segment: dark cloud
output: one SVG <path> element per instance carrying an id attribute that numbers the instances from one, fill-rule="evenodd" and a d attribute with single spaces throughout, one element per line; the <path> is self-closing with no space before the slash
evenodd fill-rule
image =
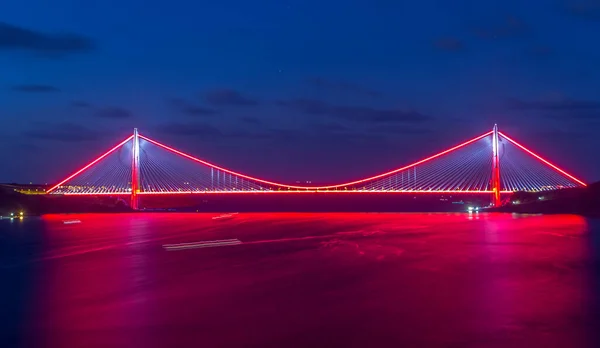
<path id="1" fill-rule="evenodd" d="M 304 146 L 314 145 L 320 143 L 324 143 L 333 142 L 342 143 L 350 141 L 361 141 L 368 140 L 385 141 L 383 137 L 366 132 L 357 132 L 343 126 L 337 127 L 336 126 L 330 127 L 325 124 L 314 124 L 304 129 L 269 129 L 269 138 L 278 143 L 281 143 L 281 147 L 286 147 L 291 142 L 295 142 Z"/>
<path id="2" fill-rule="evenodd" d="M 334 81 L 319 77 L 308 79 L 308 83 L 313 86 L 320 88 L 325 89 L 336 91 L 348 92 L 361 95 L 365 95 L 371 97 L 381 97 L 384 93 L 358 85 L 353 83 L 340 81 Z"/>
<path id="3" fill-rule="evenodd" d="M 183 99 L 175 98 L 168 100 L 169 105 L 170 105 L 179 112 L 187 115 L 194 116 L 209 116 L 214 115 L 220 113 L 216 110 L 211 108 L 207 108 L 195 105 Z"/>
<path id="4" fill-rule="evenodd" d="M 29 93 L 45 93 L 58 92 L 61 90 L 60 89 L 54 86 L 49 85 L 37 84 L 28 84 L 24 85 L 17 85 L 10 88 L 14 91 Z"/>
<path id="5" fill-rule="evenodd" d="M 274 134 L 270 131 L 258 132 L 249 131 L 244 129 L 236 129 L 224 131 L 210 124 L 198 122 L 190 123 L 182 123 L 175 122 L 163 124 L 155 128 L 155 132 L 169 135 L 191 137 L 203 139 L 209 139 L 213 140 L 218 139 L 263 139 L 272 138 Z"/>
<path id="6" fill-rule="evenodd" d="M 262 124 L 262 122 L 259 118 L 255 117 L 245 116 L 247 117 L 241 117 L 241 121 L 248 124 L 258 125 Z"/>
<path id="7" fill-rule="evenodd" d="M 276 128 L 272 128 L 267 131 L 276 139 L 281 139 L 286 140 L 284 139 L 300 138 L 304 138 L 306 134 L 305 133 L 304 131 L 297 129 L 286 129 Z"/>
<path id="8" fill-rule="evenodd" d="M 347 162 L 348 156 L 348 152 L 356 154 L 363 152 L 370 152 L 377 148 L 387 149 L 389 145 L 387 137 L 382 135 L 365 132 L 347 131 L 318 131 L 316 132 L 312 129 L 297 130 L 293 129 L 274 129 L 270 131 L 271 136 L 265 143 L 270 152 L 280 152 L 284 158 L 293 154 L 295 158 L 305 158 L 308 163 L 312 163 L 316 160 L 330 165 L 334 162 L 341 163 Z M 333 173 L 338 172 L 340 167 L 334 165 L 332 169 Z M 352 168 L 350 164 L 346 163 L 342 167 Z M 322 150 L 327 148 L 327 152 Z"/>
<path id="9" fill-rule="evenodd" d="M 438 39 L 433 42 L 433 46 L 438 49 L 442 51 L 453 52 L 463 51 L 465 48 L 463 42 L 458 39 L 450 37 L 445 37 L 447 38 L 442 38 Z"/>
<path id="10" fill-rule="evenodd" d="M 61 123 L 57 124 L 40 124 L 34 129 L 23 132 L 22 135 L 26 137 L 43 140 L 67 142 L 83 142 L 96 140 L 101 137 L 101 133 L 78 124 L 70 123 Z"/>
<path id="11" fill-rule="evenodd" d="M 255 140 L 264 139 L 269 139 L 273 137 L 272 133 L 266 132 L 255 132 L 244 130 L 237 129 L 239 130 L 234 130 L 227 132 L 226 132 L 222 135 L 225 137 L 241 139 L 257 139 Z"/>
<path id="12" fill-rule="evenodd" d="M 565 2 L 565 8 L 568 13 L 583 19 L 598 21 L 600 21 L 600 0 L 570 0 Z"/>
<path id="13" fill-rule="evenodd" d="M 515 37 L 521 36 L 527 33 L 529 27 L 520 19 L 513 15 L 509 15 L 497 22 L 479 26 L 473 29 L 475 35 L 481 38 L 488 39 L 497 39 Z"/>
<path id="14" fill-rule="evenodd" d="M 85 101 L 73 101 L 71 104 L 71 106 L 78 108 L 91 108 L 94 106 L 90 103 Z"/>
<path id="15" fill-rule="evenodd" d="M 600 109 L 580 109 L 578 110 L 569 110 L 553 112 L 546 114 L 545 116 L 550 118 L 559 119 L 565 121 L 581 120 L 596 121 L 600 121 Z M 593 126 L 598 128 L 598 125 Z"/>
<path id="16" fill-rule="evenodd" d="M 418 135 L 429 134 L 433 133 L 433 130 L 425 128 L 419 127 L 420 128 L 402 125 L 379 125 L 374 127 L 369 128 L 369 131 L 376 133 L 388 134 L 411 135 Z"/>
<path id="17" fill-rule="evenodd" d="M 205 115 L 213 115 L 218 113 L 219 112 L 213 109 L 196 106 L 189 106 L 181 110 L 184 113 L 190 115 L 194 115 L 198 116 Z"/>
<path id="18" fill-rule="evenodd" d="M 578 131 L 561 130 L 555 129 L 551 129 L 553 130 L 540 131 L 532 133 L 532 136 L 536 138 L 548 139 L 552 139 L 571 142 L 575 139 L 579 139 L 592 135 L 589 133 Z"/>
<path id="19" fill-rule="evenodd" d="M 274 140 L 281 139 L 305 139 L 308 137 L 313 137 L 319 134 L 328 137 L 343 133 L 352 133 L 348 128 L 342 125 L 331 122 L 316 123 L 308 125 L 306 128 L 296 129 L 269 128 L 262 130 L 250 130 L 242 128 L 236 129 L 221 129 L 207 123 L 182 123 L 175 122 L 163 124 L 155 128 L 156 132 L 169 135 L 197 137 L 207 139 L 253 139 L 257 140 L 266 139 Z M 368 134 L 363 135 L 368 136 Z"/>
<path id="20" fill-rule="evenodd" d="M 99 118 L 116 119 L 124 119 L 133 117 L 133 114 L 128 110 L 123 108 L 117 107 L 106 107 L 108 108 L 104 108 L 97 110 L 94 114 L 94 116 Z"/>
<path id="21" fill-rule="evenodd" d="M 93 41 L 86 37 L 74 34 L 69 34 L 53 35 L 19 27 L 2 22 L 0 22 L 0 50 L 22 50 L 43 53 L 56 53 L 61 54 L 90 51 L 95 48 Z"/>
<path id="22" fill-rule="evenodd" d="M 574 121 L 600 121 L 600 101 L 571 99 L 565 98 L 566 99 L 546 100 L 528 101 L 516 99 L 511 99 L 506 102 L 509 109 L 528 112 L 535 112 L 539 116 L 571 123 Z"/>
<path id="23" fill-rule="evenodd" d="M 19 143 L 15 145 L 15 149 L 19 150 L 30 151 L 34 151 L 38 152 L 42 151 L 46 149 L 46 147 L 40 146 L 30 142 L 28 143 Z"/>
<path id="24" fill-rule="evenodd" d="M 209 137 L 219 137 L 224 135 L 220 130 L 213 126 L 209 124 L 203 123 L 166 123 L 168 124 L 163 124 L 156 128 L 157 132 L 171 135 L 182 136 Z"/>
<path id="25" fill-rule="evenodd" d="M 508 107 L 515 110 L 527 110 L 550 111 L 566 111 L 589 110 L 600 110 L 600 102 L 596 101 L 586 100 L 564 99 L 559 100 L 541 101 L 528 101 L 517 99 L 511 99 L 507 101 Z"/>
<path id="26" fill-rule="evenodd" d="M 331 111 L 332 107 L 323 101 L 310 99 L 296 99 L 292 100 L 276 101 L 277 105 L 289 108 L 303 113 L 317 115 L 321 115 L 329 113 Z"/>
<path id="27" fill-rule="evenodd" d="M 428 121 L 432 118 L 419 112 L 412 110 L 406 111 L 394 109 L 379 109 L 370 107 L 354 106 L 334 106 L 318 100 L 304 99 L 296 99 L 294 100 L 277 102 L 278 105 L 285 107 L 304 113 L 314 115 L 326 115 L 333 117 L 350 121 L 372 123 L 418 123 Z"/>
<path id="28" fill-rule="evenodd" d="M 349 128 L 341 124 L 333 122 L 327 122 L 325 123 L 318 123 L 312 124 L 310 125 L 310 129 L 320 132 L 340 132 L 347 131 L 348 129 Z"/>
<path id="29" fill-rule="evenodd" d="M 214 106 L 255 106 L 259 104 L 258 100 L 243 95 L 239 92 L 231 89 L 220 89 L 216 90 L 210 91 L 205 94 L 205 101 Z"/>
<path id="30" fill-rule="evenodd" d="M 367 107 L 336 107 L 331 114 L 336 117 L 352 121 L 378 123 L 420 123 L 432 119 L 428 116 L 416 111 L 407 111 L 391 109 L 378 109 Z"/>

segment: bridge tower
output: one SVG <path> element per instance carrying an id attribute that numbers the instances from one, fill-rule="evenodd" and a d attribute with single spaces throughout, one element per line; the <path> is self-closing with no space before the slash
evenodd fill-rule
<path id="1" fill-rule="evenodd" d="M 139 199 L 138 194 L 140 191 L 140 181 L 139 158 L 139 139 L 138 132 L 137 128 L 134 128 L 133 136 L 132 141 L 132 167 L 131 190 L 131 203 L 130 205 L 133 210 L 139 210 Z"/>
<path id="2" fill-rule="evenodd" d="M 499 142 L 498 127 L 496 123 L 493 128 L 492 145 L 493 152 L 492 171 L 492 205 L 495 207 L 499 207 L 501 204 L 501 193 L 500 169 L 499 146 Z"/>

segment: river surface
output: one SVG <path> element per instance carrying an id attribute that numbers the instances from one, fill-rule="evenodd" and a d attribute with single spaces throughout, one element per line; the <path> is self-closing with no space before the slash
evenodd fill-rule
<path id="1" fill-rule="evenodd" d="M 446 214 L 243 213 L 230 215 L 169 213 L 91 214 L 54 215 L 0 221 L 0 347 L 418 347 L 599 347 L 600 339 L 600 222 L 572 215 Z"/>

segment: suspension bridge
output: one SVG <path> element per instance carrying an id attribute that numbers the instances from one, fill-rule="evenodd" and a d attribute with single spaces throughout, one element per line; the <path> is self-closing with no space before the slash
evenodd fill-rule
<path id="1" fill-rule="evenodd" d="M 416 194 L 441 193 L 490 194 L 492 206 L 500 206 L 502 195 L 519 191 L 536 192 L 586 186 L 582 181 L 530 150 L 502 132 L 494 125 L 492 130 L 417 162 L 380 174 L 358 180 L 333 185 L 319 186 L 288 185 L 251 176 L 215 165 L 140 134 L 137 130 L 106 152 L 47 190 L 48 195 L 130 195 L 132 209 L 139 209 L 139 196 L 148 195 L 224 194 L 297 193 L 316 192 L 337 193 L 342 192 L 357 193 L 412 193 Z"/>

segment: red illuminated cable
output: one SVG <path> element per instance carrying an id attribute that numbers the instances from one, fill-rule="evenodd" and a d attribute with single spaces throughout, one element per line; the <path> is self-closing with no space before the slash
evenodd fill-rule
<path id="1" fill-rule="evenodd" d="M 505 138 L 509 141 L 529 154 L 557 171 L 567 177 L 573 180 L 583 186 L 588 186 L 584 182 L 569 174 L 565 171 L 541 157 L 515 141 L 503 133 L 502 132 L 498 132 L 501 136 Z"/>
<path id="2" fill-rule="evenodd" d="M 432 193 L 441 194 L 446 193 L 457 194 L 461 193 L 470 194 L 489 194 L 493 192 L 489 190 L 484 191 L 464 190 L 466 191 L 454 190 L 433 190 L 429 191 L 409 190 L 404 191 L 382 190 L 333 190 L 329 191 L 311 190 L 302 190 L 294 191 L 280 190 L 282 191 L 269 190 L 243 191 L 239 190 L 240 191 L 156 191 L 158 192 L 147 191 L 139 192 L 140 195 L 167 195 L 190 194 L 270 194 L 286 194 L 325 193 L 395 193 L 399 194 L 406 193 L 410 194 L 417 193 Z M 511 193 L 514 191 L 502 191 L 502 193 Z"/>
<path id="3" fill-rule="evenodd" d="M 133 138 L 133 134 L 126 139 L 105 153 L 79 170 L 68 177 L 51 188 L 45 193 L 49 193 L 53 191 L 64 183 L 76 176 L 90 167 L 110 154 L 126 143 Z"/>
<path id="4" fill-rule="evenodd" d="M 133 193 L 129 192 L 65 192 L 59 194 L 67 196 L 71 195 L 76 196 L 74 195 L 81 196 L 88 196 L 109 195 L 109 196 L 116 195 L 125 195 L 129 196 Z"/>
<path id="5" fill-rule="evenodd" d="M 486 133 L 449 149 L 414 163 L 385 173 L 367 178 L 359 180 L 341 184 L 326 186 L 303 186 L 287 185 L 256 178 L 229 170 L 210 163 L 187 154 L 158 142 L 142 135 L 138 134 L 139 137 L 157 146 L 189 159 L 221 171 L 247 179 L 266 184 L 285 188 L 289 188 L 309 190 L 315 190 L 337 188 L 359 184 L 368 181 L 384 177 L 413 167 L 424 163 L 454 151 L 490 135 L 492 131 Z M 260 192 L 258 191 L 249 191 L 252 192 Z M 459 192 L 467 192 L 465 191 L 456 191 Z M 483 192 L 481 191 L 473 191 L 476 192 Z"/>
<path id="6" fill-rule="evenodd" d="M 280 191 L 262 190 L 257 190 L 255 191 L 168 191 L 150 192 L 146 191 L 138 192 L 139 195 L 144 195 L 148 196 L 157 195 L 157 196 L 164 195 L 198 194 L 296 194 L 317 193 L 321 194 L 334 193 L 349 193 L 362 194 L 367 193 L 414 194 L 418 193 L 453 194 L 490 194 L 494 192 L 489 190 L 481 191 L 469 191 L 447 190 L 420 191 L 416 190 L 398 191 L 374 190 L 346 190 L 330 191 L 308 190 L 290 191 L 284 190 Z M 108 195 L 131 195 L 131 192 L 106 192 L 90 193 L 66 192 L 62 195 L 69 196 L 85 196 Z M 512 193 L 515 191 L 501 191 L 501 193 Z"/>

